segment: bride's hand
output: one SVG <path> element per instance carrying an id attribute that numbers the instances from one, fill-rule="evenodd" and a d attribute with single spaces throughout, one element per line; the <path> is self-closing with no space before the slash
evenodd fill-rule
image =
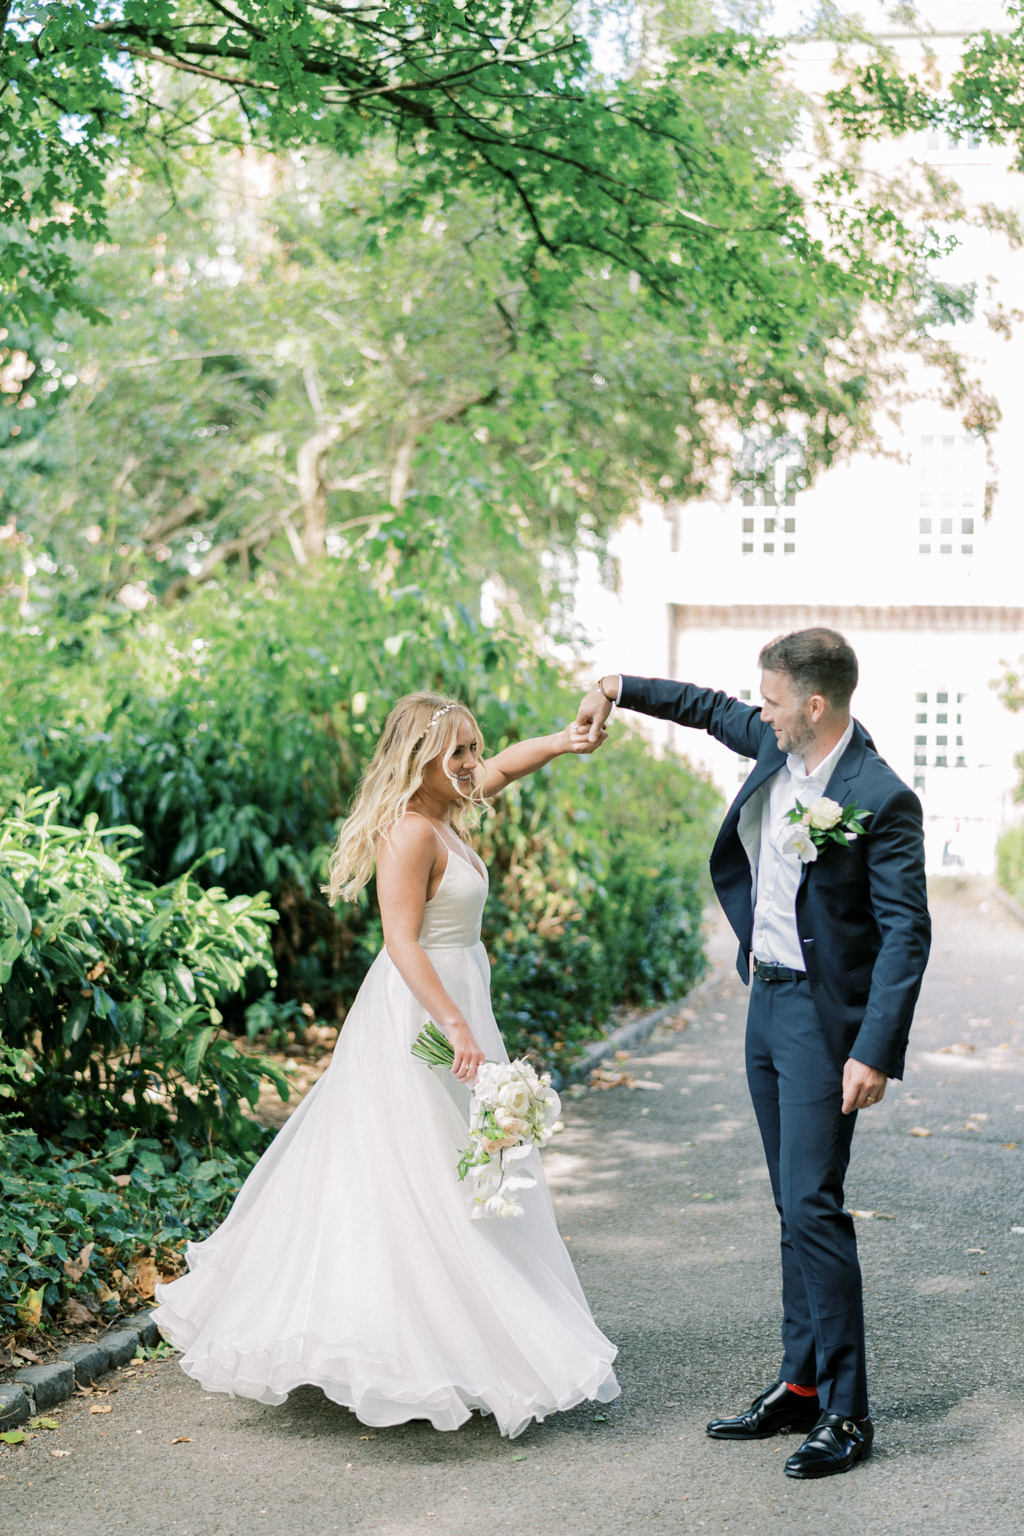
<path id="1" fill-rule="evenodd" d="M 449 1028 L 447 1032 L 455 1054 L 451 1070 L 458 1080 L 470 1086 L 485 1059 L 483 1051 L 479 1047 L 468 1025 L 464 1023 Z"/>
<path id="2" fill-rule="evenodd" d="M 596 751 L 608 738 L 608 731 L 603 725 L 599 727 L 597 739 L 591 739 L 590 727 L 574 722 L 563 733 L 565 740 L 564 752 L 576 755 L 589 755 Z"/>

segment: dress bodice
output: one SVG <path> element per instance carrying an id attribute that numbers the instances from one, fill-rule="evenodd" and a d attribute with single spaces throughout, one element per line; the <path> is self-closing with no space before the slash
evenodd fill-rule
<path id="1" fill-rule="evenodd" d="M 487 877 L 470 864 L 466 858 L 455 853 L 449 847 L 446 867 L 437 891 L 426 904 L 419 943 L 425 948 L 468 948 L 480 942 L 482 915 L 488 891 Z"/>

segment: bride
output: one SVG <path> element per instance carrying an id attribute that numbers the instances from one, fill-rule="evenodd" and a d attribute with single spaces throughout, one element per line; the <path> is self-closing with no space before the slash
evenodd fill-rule
<path id="1" fill-rule="evenodd" d="M 440 1430 L 456 1430 L 475 1409 L 494 1415 L 501 1433 L 514 1438 L 534 1421 L 587 1400 L 609 1402 L 620 1391 L 611 1365 L 617 1352 L 595 1324 L 557 1226 L 536 1148 L 526 1164 L 538 1183 L 521 1194 L 522 1218 L 471 1220 L 470 1197 L 455 1168 L 467 1138 L 470 1086 L 483 1060 L 508 1060 L 490 1005 L 488 957 L 480 936 L 488 873 L 469 845 L 467 827 L 482 802 L 563 753 L 589 753 L 598 745 L 573 729 L 516 744 L 484 762 L 477 723 L 461 703 L 431 693 L 404 696 L 392 711 L 331 860 L 330 899 L 353 899 L 376 871 L 385 942 L 355 999 L 328 1070 L 295 1111 L 247 1180 L 224 1224 L 206 1241 L 187 1247 L 188 1274 L 157 1289 L 156 1322 L 182 1355 L 181 1367 L 205 1387 L 280 1405 L 293 1388 L 311 1383 L 375 1428 L 423 1418 Z M 454 1048 L 453 1069 L 432 1068 L 411 1056 L 412 1042 L 430 1018 L 441 1026 Z"/>

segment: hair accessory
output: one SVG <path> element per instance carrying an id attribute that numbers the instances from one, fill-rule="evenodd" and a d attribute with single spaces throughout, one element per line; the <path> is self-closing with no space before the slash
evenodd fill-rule
<path id="1" fill-rule="evenodd" d="M 454 702 L 449 702 L 444 705 L 435 711 L 431 718 L 431 727 L 441 718 L 457 706 Z"/>

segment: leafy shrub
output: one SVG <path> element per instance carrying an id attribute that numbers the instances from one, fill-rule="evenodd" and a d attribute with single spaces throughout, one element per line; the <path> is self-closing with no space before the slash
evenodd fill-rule
<path id="1" fill-rule="evenodd" d="M 574 714 L 578 695 L 564 670 L 538 654 L 523 635 L 482 629 L 444 593 L 450 550 L 426 522 L 420 536 L 426 553 L 404 552 L 390 588 L 364 589 L 341 562 L 317 575 L 201 593 L 171 614 L 105 621 L 34 636 L 13 629 L 6 659 L 7 717 L 27 773 L 60 793 L 67 820 L 97 815 L 101 826 L 130 822 L 144 830 L 133 867 L 162 887 L 198 857 L 197 882 L 217 880 L 231 897 L 267 888 L 280 919 L 273 934 L 278 1006 L 296 1000 L 340 1025 L 381 939 L 373 889 L 356 905 L 330 911 L 319 891 L 331 843 L 391 705 L 404 691 L 435 686 L 459 693 L 478 715 L 489 750 L 562 727 Z M 485 931 L 494 964 L 496 1014 L 511 1044 L 527 1041 L 541 1059 L 558 1065 L 601 1029 L 616 1006 L 678 994 L 700 973 L 699 914 L 706 890 L 702 864 L 713 834 L 716 792 L 677 758 L 656 761 L 638 737 L 587 758 L 556 762 L 502 799 L 482 827 L 483 851 L 494 873 Z M 226 1025 L 240 1034 L 260 986 L 255 975 L 248 992 L 223 1007 Z"/>
<path id="2" fill-rule="evenodd" d="M 492 987 L 495 1012 L 510 1050 L 529 1054 L 563 1069 L 586 1041 L 600 1033 L 616 1006 L 652 1004 L 682 995 L 705 970 L 701 930 L 702 909 L 709 893 L 705 865 L 709 826 L 719 802 L 715 790 L 676 759 L 656 763 L 642 740 L 630 734 L 562 773 L 548 769 L 508 790 L 484 829 L 482 853 L 491 865 L 492 883 L 483 934 L 492 958 Z"/>
<path id="3" fill-rule="evenodd" d="M 218 1150 L 210 1158 L 191 1152 L 172 1169 L 159 1140 L 120 1131 L 106 1132 L 98 1155 L 68 1148 L 9 1126 L 0 1126 L 0 1320 L 29 1332 L 50 1322 L 60 1310 L 72 1321 L 92 1316 L 107 1321 L 152 1295 L 153 1280 L 180 1272 L 184 1245 L 208 1235 L 227 1213 L 253 1157 L 233 1156 Z M 80 1305 L 78 1314 L 67 1306 L 73 1298 Z"/>
<path id="4" fill-rule="evenodd" d="M 999 882 L 1018 902 L 1024 903 L 1024 826 L 1010 829 L 1003 833 L 997 843 L 997 874 Z"/>
<path id="5" fill-rule="evenodd" d="M 275 917 L 264 894 L 227 898 L 220 888 L 202 889 L 189 872 L 161 888 L 127 877 L 126 868 L 136 829 L 123 826 L 99 830 L 94 812 L 79 829 L 57 824 L 58 793 L 30 791 L 0 823 L 0 993 L 6 1039 L 31 1064 L 28 1076 L 18 1078 L 15 1105 L 33 1132 L 93 1138 L 112 1126 L 176 1137 L 184 1144 L 217 1138 L 235 1147 L 255 1144 L 262 1133 L 239 1113 L 240 1101 L 256 1104 L 261 1076 L 274 1079 L 283 1098 L 289 1096 L 286 1080 L 269 1061 L 244 1055 L 218 1030 L 224 1018 L 217 1003 L 244 990 L 246 976 L 255 966 L 273 974 L 267 929 Z"/>

